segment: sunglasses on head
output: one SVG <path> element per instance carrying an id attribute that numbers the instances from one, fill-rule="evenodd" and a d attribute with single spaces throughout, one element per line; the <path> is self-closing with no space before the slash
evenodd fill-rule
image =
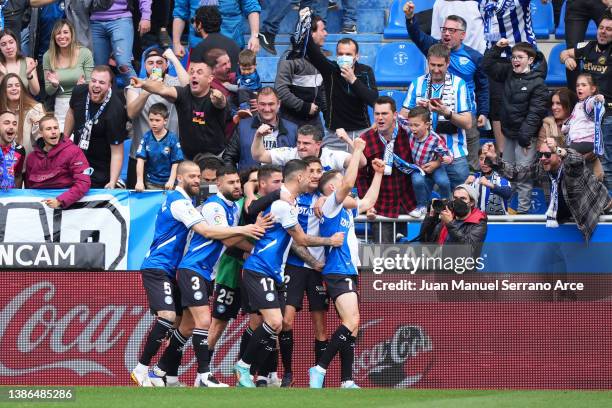
<path id="1" fill-rule="evenodd" d="M 550 159 L 553 153 L 551 152 L 537 152 L 537 158 L 539 159 L 543 158 Z"/>

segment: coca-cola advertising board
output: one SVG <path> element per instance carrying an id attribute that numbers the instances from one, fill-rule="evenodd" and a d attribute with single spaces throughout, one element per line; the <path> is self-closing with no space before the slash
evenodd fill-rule
<path id="1" fill-rule="evenodd" d="M 520 301 L 463 301 L 411 300 L 410 296 L 372 297 L 367 293 L 372 287 L 372 275 L 361 278 L 362 295 L 360 332 L 355 353 L 354 378 L 360 386 L 370 387 L 469 388 L 499 388 L 610 389 L 612 384 L 612 304 L 607 300 L 554 302 Z M 153 319 L 149 312 L 138 272 L 2 272 L 0 302 L 0 380 L 2 384 L 39 385 L 130 385 L 129 372 L 135 365 Z M 307 386 L 307 370 L 313 363 L 313 339 L 308 312 L 298 314 L 294 330 L 295 341 L 293 370 L 299 386 Z M 216 349 L 212 365 L 220 379 L 232 384 L 231 368 L 237 358 L 240 336 L 246 325 L 244 317 L 231 322 Z M 180 373 L 182 380 L 191 384 L 195 375 L 196 363 L 192 350 L 188 346 Z M 327 386 L 337 386 L 339 381 L 338 361 L 334 361 L 327 376 Z M 327 325 L 330 335 L 338 324 L 335 313 L 329 312 Z"/>

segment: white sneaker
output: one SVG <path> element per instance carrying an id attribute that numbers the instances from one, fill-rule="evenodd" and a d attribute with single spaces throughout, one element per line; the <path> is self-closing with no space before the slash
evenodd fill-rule
<path id="1" fill-rule="evenodd" d="M 151 387 L 153 386 L 150 381 L 149 379 L 148 370 L 146 371 L 142 371 L 134 369 L 133 371 L 132 369 L 130 376 L 133 382 L 137 384 L 138 386 L 143 387 Z"/>
<path id="2" fill-rule="evenodd" d="M 357 385 L 356 385 L 354 381 L 350 380 L 349 381 L 345 381 L 341 383 L 341 388 L 350 389 L 357 389 L 362 388 Z"/>
<path id="3" fill-rule="evenodd" d="M 275 372 L 268 374 L 268 387 L 280 387 L 281 385 L 281 380 L 276 372 Z"/>
<path id="4" fill-rule="evenodd" d="M 425 216 L 426 214 L 426 207 L 417 207 L 408 214 L 410 216 L 414 218 L 421 218 Z"/>
<path id="5" fill-rule="evenodd" d="M 163 370 L 159 369 L 156 365 L 153 368 L 149 370 L 148 376 L 151 383 L 153 387 L 165 387 L 166 385 L 164 378 L 166 374 Z"/>
<path id="6" fill-rule="evenodd" d="M 188 386 L 185 383 L 178 381 L 174 382 L 168 382 L 166 383 L 166 387 L 171 388 L 175 387 L 179 388 L 183 388 Z"/>
<path id="7" fill-rule="evenodd" d="M 215 378 L 213 374 L 209 372 L 210 373 L 198 374 L 199 379 L 194 386 L 197 387 L 220 388 L 226 388 L 230 385 L 222 383 Z"/>

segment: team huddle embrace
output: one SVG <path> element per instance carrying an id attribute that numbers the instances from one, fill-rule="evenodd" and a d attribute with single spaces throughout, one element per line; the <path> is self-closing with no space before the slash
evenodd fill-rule
<path id="1" fill-rule="evenodd" d="M 271 385 L 292 386 L 293 322 L 307 294 L 314 329 L 315 365 L 309 370 L 310 388 L 322 388 L 327 368 L 336 354 L 340 355 L 342 388 L 359 388 L 352 379 L 355 341 L 359 326 L 358 269 L 359 263 L 353 217 L 372 209 L 376 203 L 386 165 L 381 159 L 371 161 L 374 175 L 369 189 L 361 200 L 350 196 L 356 181 L 359 167 L 364 165 L 365 140 L 355 139 L 352 143 L 352 154 L 341 152 L 346 157 L 336 158 L 336 170 L 322 150 L 303 158 L 306 151 L 297 149 L 295 158 L 243 171 L 240 175 L 233 166 L 222 166 L 216 173 L 217 194 L 211 196 L 198 208 L 194 208 L 194 198 L 199 195 L 201 174 L 199 165 L 190 161 L 180 162 L 177 171 L 177 189 L 168 192 L 157 216 L 154 239 L 142 265 L 142 279 L 151 311 L 156 317 L 137 365 L 131 372 L 131 378 L 140 386 L 184 386 L 177 376 L 186 342 L 191 337 L 198 367 L 194 387 L 229 387 L 215 378 L 211 364 L 215 346 L 230 320 L 236 318 L 240 310 L 249 316 L 249 324 L 241 339 L 239 358 L 234 367 L 237 387 L 250 387 Z M 333 302 L 341 322 L 328 340 L 325 321 L 330 298 Z M 277 374 L 279 348 L 283 367 L 282 381 Z M 166 340 L 167 345 L 156 364 L 150 364 Z"/>

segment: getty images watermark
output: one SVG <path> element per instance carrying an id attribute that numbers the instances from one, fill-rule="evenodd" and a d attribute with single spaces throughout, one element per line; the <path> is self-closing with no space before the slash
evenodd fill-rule
<path id="1" fill-rule="evenodd" d="M 373 273 L 373 277 L 365 280 L 369 290 L 380 291 L 408 291 L 412 292 L 441 291 L 583 291 L 586 285 L 580 281 L 571 281 L 561 278 L 553 278 L 553 274 L 548 272 L 545 267 L 553 262 L 546 256 L 526 257 L 518 258 L 514 252 L 509 250 L 508 244 L 499 247 L 495 246 L 449 244 L 443 245 L 410 243 L 412 244 L 380 245 L 367 244 L 359 246 L 359 254 L 361 262 L 361 271 L 367 274 Z M 566 267 L 571 264 L 571 259 L 561 257 L 567 272 L 571 271 Z M 530 273 L 533 279 L 516 278 L 518 276 L 525 276 L 525 272 Z M 555 252 L 547 248 L 543 253 Z M 525 253 L 526 248 L 521 248 L 520 252 Z M 562 253 L 566 251 L 556 251 Z"/>

